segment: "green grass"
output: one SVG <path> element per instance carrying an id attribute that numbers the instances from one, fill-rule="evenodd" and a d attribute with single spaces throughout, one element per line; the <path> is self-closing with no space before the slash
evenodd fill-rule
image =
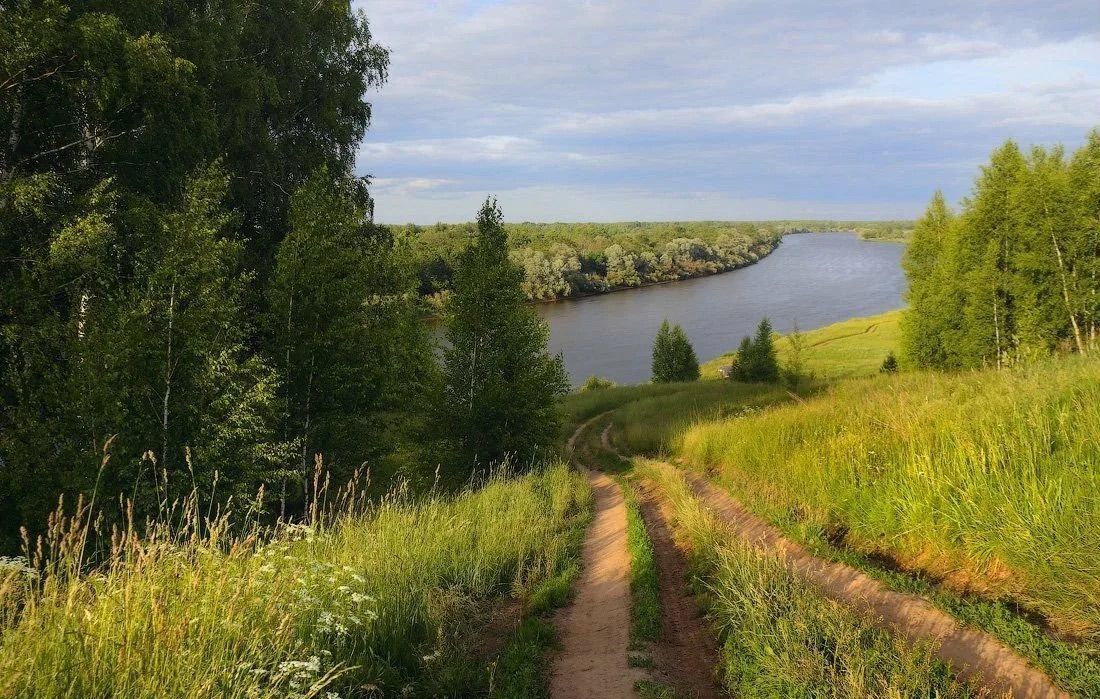
<path id="1" fill-rule="evenodd" d="M 842 383 L 806 404 L 776 407 L 761 413 L 692 427 L 682 438 L 677 451 L 696 468 L 716 468 L 719 480 L 752 509 L 781 517 L 781 513 L 838 537 L 856 551 L 886 555 L 912 570 L 922 570 L 956 588 L 976 591 L 990 598 L 1009 598 L 1053 620 L 1062 630 L 1095 635 L 1100 620 L 1100 474 L 1100 365 L 1083 360 L 1064 360 L 1011 371 L 952 374 L 919 373 Z"/>
<path id="2" fill-rule="evenodd" d="M 660 638 L 662 615 L 657 568 L 653 546 L 646 527 L 633 486 L 621 477 L 619 481 L 624 493 L 627 513 L 627 538 L 631 561 L 631 637 L 635 644 L 653 643 Z"/>
<path id="3" fill-rule="evenodd" d="M 777 385 L 745 384 L 727 381 L 696 381 L 698 382 L 620 386 L 570 394 L 562 399 L 561 405 L 566 418 L 565 437 L 571 434 L 584 421 L 604 412 L 615 410 L 608 418 L 589 428 L 579 444 L 587 443 L 593 452 L 599 451 L 599 437 L 608 419 L 614 423 L 612 435 L 616 447 L 625 453 L 654 455 L 663 452 L 676 441 L 677 435 L 697 421 L 716 419 L 758 409 L 791 398 L 786 390 Z"/>
<path id="4" fill-rule="evenodd" d="M 617 409 L 610 418 L 613 422 L 612 439 L 616 448 L 628 454 L 654 455 L 666 453 L 675 445 L 680 434 L 693 424 L 756 412 L 768 406 L 793 400 L 787 390 L 777 385 L 759 384 L 745 384 L 728 381 L 701 381 L 687 384 L 674 384 L 682 387 L 681 391 L 635 400 Z"/>
<path id="5" fill-rule="evenodd" d="M 638 474 L 655 482 L 671 506 L 673 530 L 690 550 L 690 565 L 708 597 L 708 615 L 718 630 L 722 645 L 722 676 L 732 695 L 745 698 L 806 697 L 837 698 L 919 697 L 971 697 L 970 689 L 953 681 L 948 667 L 935 659 L 929 644 L 910 645 L 871 625 L 865 616 L 825 597 L 790 573 L 781 559 L 748 546 L 730 532 L 691 493 L 681 474 L 668 464 L 642 462 Z"/>
<path id="6" fill-rule="evenodd" d="M 357 696 L 370 691 L 438 696 L 489 687 L 490 671 L 478 658 L 477 620 L 508 595 L 546 606 L 562 599 L 574 572 L 579 532 L 591 509 L 586 479 L 560 464 L 522 478 L 496 478 L 479 489 L 455 497 L 437 496 L 415 503 L 393 496 L 364 514 L 342 516 L 326 527 L 287 527 L 272 537 L 262 530 L 235 536 L 219 521 L 199 529 L 187 515 L 141 536 L 133 532 L 117 541 L 113 557 L 91 572 L 74 575 L 79 531 L 54 538 L 61 548 L 41 579 L 34 580 L 9 565 L 0 585 L 0 695 L 7 697 L 254 697 Z M 534 621 L 514 641 L 521 647 L 545 647 L 546 641 Z M 507 668 L 513 655 L 506 652 L 500 661 Z"/>
<path id="7" fill-rule="evenodd" d="M 812 373 L 817 380 L 829 380 L 872 375 L 877 374 L 882 363 L 889 352 L 898 353 L 900 345 L 899 323 L 903 310 L 899 309 L 879 315 L 861 318 L 855 318 L 821 328 L 802 332 L 804 342 L 803 359 L 806 374 Z M 732 351 L 704 363 L 700 368 L 704 378 L 717 378 L 720 367 L 727 366 L 736 352 Z M 790 349 L 789 336 L 782 336 L 776 344 L 781 363 L 785 362 Z"/>

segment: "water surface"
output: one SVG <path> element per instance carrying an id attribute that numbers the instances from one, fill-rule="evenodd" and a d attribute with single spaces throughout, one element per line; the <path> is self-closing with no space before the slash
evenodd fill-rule
<path id="1" fill-rule="evenodd" d="M 776 251 L 754 265 L 724 274 L 538 306 L 540 314 L 551 326 L 550 350 L 563 353 L 572 382 L 578 384 L 593 374 L 625 384 L 649 381 L 652 341 L 664 318 L 683 327 L 702 361 L 734 349 L 744 335 L 752 333 L 762 316 L 768 316 L 778 332 L 788 332 L 796 321 L 803 331 L 858 316 L 871 315 L 900 307 L 906 284 L 900 263 L 904 247 L 894 243 L 864 241 L 852 232 L 788 235 Z"/>

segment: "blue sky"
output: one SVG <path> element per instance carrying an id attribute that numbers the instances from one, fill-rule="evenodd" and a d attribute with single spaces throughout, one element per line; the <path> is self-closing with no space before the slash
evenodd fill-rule
<path id="1" fill-rule="evenodd" d="M 1100 4 L 1097 0 L 876 2 L 803 0 L 666 2 L 662 1 L 355 0 L 369 18 L 375 39 L 392 50 L 389 83 L 369 96 L 375 117 L 358 155 L 357 171 L 373 176 L 377 220 L 390 223 L 470 220 L 487 193 L 498 196 L 507 221 L 588 221 L 804 218 L 906 218 L 918 215 L 937 187 L 954 202 L 967 194 L 977 168 L 1005 137 L 1027 144 L 1079 144 L 1088 130 L 1100 125 Z"/>

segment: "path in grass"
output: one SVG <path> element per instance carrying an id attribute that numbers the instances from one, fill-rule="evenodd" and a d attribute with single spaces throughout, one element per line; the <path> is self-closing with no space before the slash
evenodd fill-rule
<path id="1" fill-rule="evenodd" d="M 660 640 L 651 648 L 658 679 L 675 690 L 677 695 L 697 699 L 718 699 L 722 696 L 714 673 L 719 661 L 716 638 L 709 630 L 696 600 L 687 587 L 687 562 L 682 552 L 676 545 L 666 516 L 650 489 L 641 489 L 640 510 L 652 543 L 657 567 L 662 619 Z"/>
<path id="2" fill-rule="evenodd" d="M 954 618 L 917 596 L 893 591 L 884 584 L 847 565 L 817 558 L 801 546 L 782 535 L 779 530 L 749 512 L 736 500 L 698 474 L 684 472 L 697 496 L 741 536 L 754 545 L 783 552 L 792 571 L 819 587 L 826 595 L 869 614 L 894 632 L 911 641 L 929 640 L 937 643 L 937 656 L 952 666 L 961 678 L 980 685 L 999 695 L 1006 693 L 1015 699 L 1069 698 L 1069 694 L 1056 687 L 1050 678 L 990 634 L 961 626 Z"/>
<path id="3" fill-rule="evenodd" d="M 716 638 L 708 629 L 698 603 L 687 587 L 688 567 L 684 552 L 677 547 L 666 514 L 650 488 L 639 488 L 641 513 L 653 547 L 658 579 L 662 620 L 660 638 L 651 649 L 658 680 L 675 690 L 677 695 L 697 699 L 718 699 L 723 696 L 716 681 L 715 672 L 719 658 Z M 613 423 L 609 420 L 600 436 L 601 448 L 622 460 L 627 458 L 611 445 L 610 436 Z"/>
<path id="4" fill-rule="evenodd" d="M 587 532 L 583 553 L 583 571 L 575 587 L 575 595 L 571 604 L 560 612 L 556 620 L 561 649 L 553 659 L 550 692 L 552 699 L 624 699 L 636 696 L 632 685 L 643 676 L 640 670 L 629 667 L 628 656 L 630 621 L 630 557 L 627 544 L 626 505 L 620 487 L 604 473 L 588 471 L 594 498 L 594 519 Z M 581 425 L 566 445 L 571 452 L 581 434 L 592 422 L 600 419 L 602 414 Z"/>

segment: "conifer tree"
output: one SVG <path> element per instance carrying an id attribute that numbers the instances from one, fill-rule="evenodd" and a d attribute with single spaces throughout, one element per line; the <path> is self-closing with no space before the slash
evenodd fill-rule
<path id="1" fill-rule="evenodd" d="M 674 362 L 674 380 L 683 382 L 698 380 L 700 375 L 699 365 L 696 353 L 687 336 L 680 325 L 675 325 L 672 329 L 670 337 Z"/>
<path id="2" fill-rule="evenodd" d="M 746 382 L 752 381 L 750 370 L 756 363 L 753 355 L 754 349 L 752 338 L 748 336 L 744 336 L 741 341 L 731 366 L 730 375 L 731 380 Z"/>
<path id="3" fill-rule="evenodd" d="M 651 367 L 652 379 L 653 383 L 665 383 L 673 381 L 674 365 L 673 351 L 671 341 L 671 326 L 666 318 L 662 323 L 655 337 L 653 346 Z"/>
<path id="4" fill-rule="evenodd" d="M 752 380 L 762 382 L 773 382 L 778 381 L 780 373 L 777 352 L 774 344 L 772 327 L 769 319 L 765 317 L 760 322 L 752 342 L 753 349 L 752 353 L 753 363 L 751 369 Z"/>
<path id="5" fill-rule="evenodd" d="M 510 260 L 500 207 L 490 197 L 478 213 L 476 237 L 460 255 L 454 277 L 454 293 L 446 309 L 446 347 L 443 351 L 443 398 L 438 404 L 438 421 L 450 464 L 465 472 L 478 465 L 487 466 L 510 457 L 524 464 L 556 439 L 559 421 L 555 399 L 569 387 L 561 356 L 548 353 L 549 329 L 526 302 L 522 288 L 522 271 Z"/>
<path id="6" fill-rule="evenodd" d="M 899 369 L 899 364 L 893 352 L 891 351 L 884 360 L 880 368 L 880 373 L 897 373 Z"/>
<path id="7" fill-rule="evenodd" d="M 652 382 L 659 383 L 694 381 L 700 377 L 697 357 L 694 350 L 682 328 L 678 325 L 670 325 L 666 319 L 662 324 L 654 340 L 652 367 Z"/>

